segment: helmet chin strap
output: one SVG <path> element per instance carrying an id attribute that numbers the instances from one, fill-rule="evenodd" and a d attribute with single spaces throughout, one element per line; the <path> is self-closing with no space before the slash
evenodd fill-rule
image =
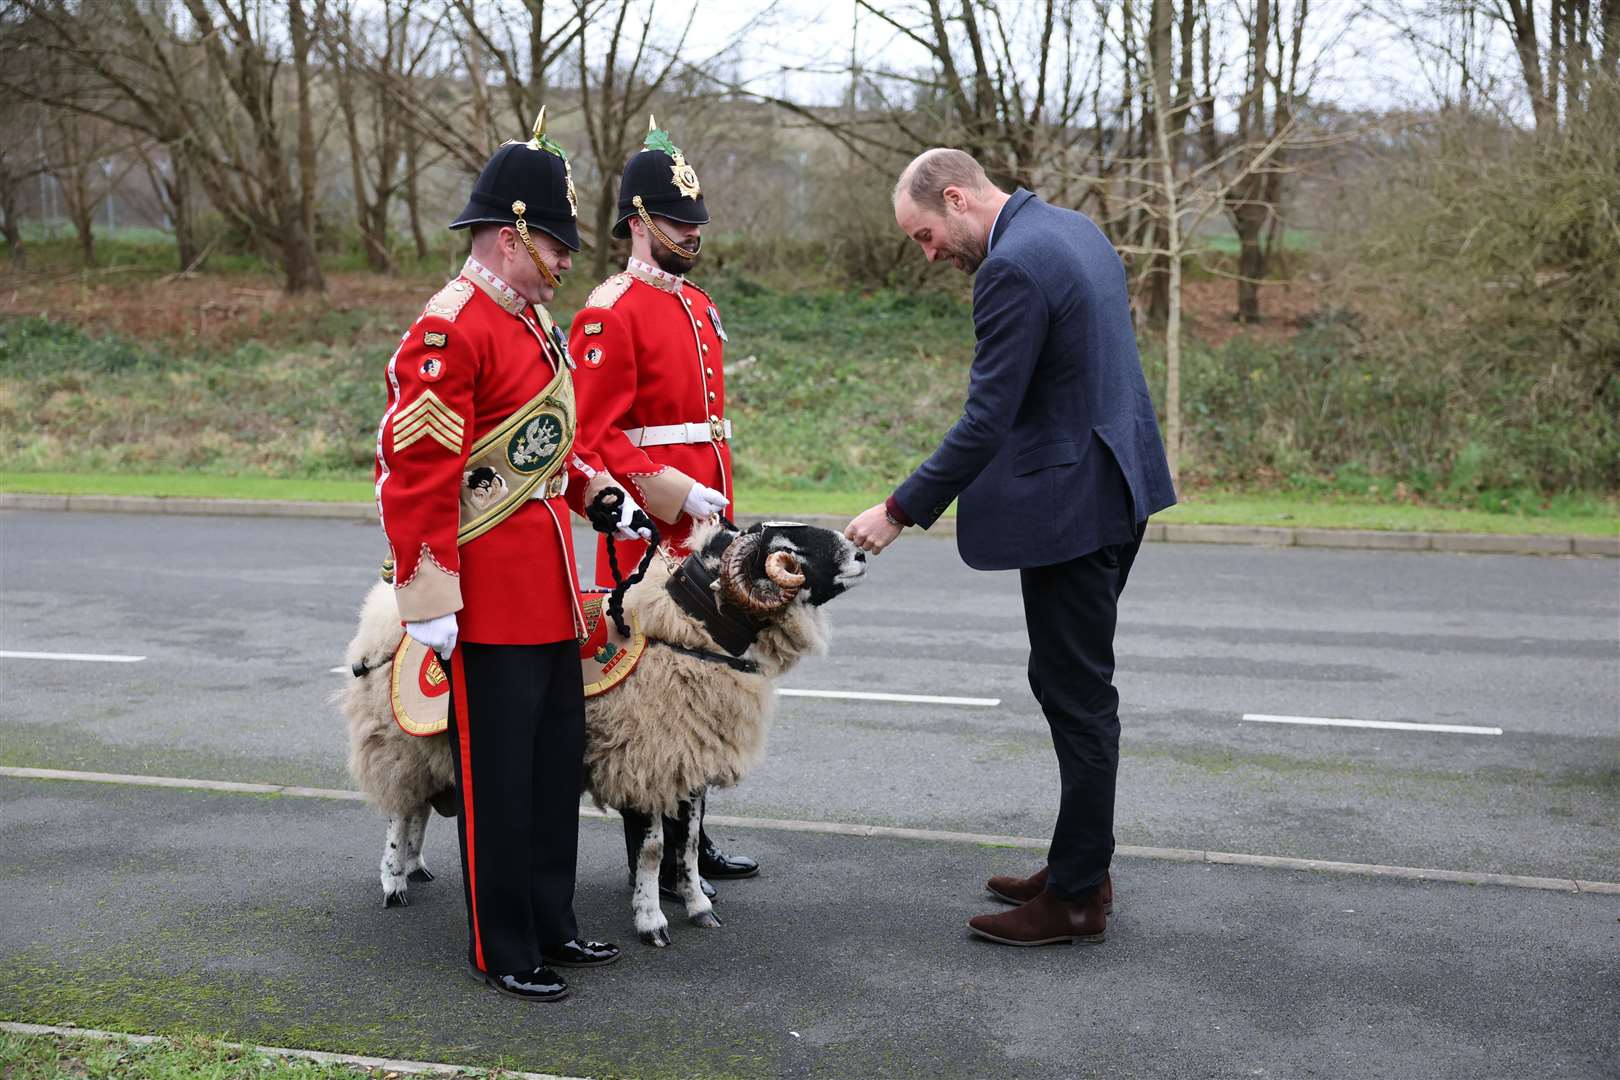
<path id="1" fill-rule="evenodd" d="M 561 283 L 556 274 L 546 265 L 531 239 L 528 226 L 523 216 L 526 210 L 526 205 L 521 199 L 512 203 L 512 209 L 515 216 L 515 229 L 546 285 L 554 290 L 559 288 Z"/>
<path id="2" fill-rule="evenodd" d="M 693 258 L 701 251 L 702 239 L 700 234 L 696 250 L 688 249 L 676 243 L 657 225 L 645 207 L 641 195 L 633 196 L 632 202 L 641 220 L 649 232 L 654 237 L 673 253 L 681 257 L 689 259 Z"/>

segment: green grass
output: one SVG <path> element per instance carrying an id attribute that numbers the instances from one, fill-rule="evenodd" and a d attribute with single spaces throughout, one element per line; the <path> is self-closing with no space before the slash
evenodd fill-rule
<path id="1" fill-rule="evenodd" d="M 1154 521 L 1185 524 L 1222 524 L 1378 530 L 1620 536 L 1620 506 L 1593 500 L 1577 509 L 1528 514 L 1416 506 L 1341 495 L 1194 492 L 1177 506 L 1154 517 Z M 370 502 L 372 485 L 365 479 L 316 479 L 169 473 L 130 475 L 0 471 L 0 491 L 39 494 L 222 498 L 339 502 Z M 741 486 L 737 495 L 742 512 L 787 515 L 829 514 L 851 516 L 881 501 L 889 492 L 883 488 L 860 491 Z"/>
<path id="2" fill-rule="evenodd" d="M 1504 513 L 1380 502 L 1369 498 L 1291 494 L 1208 493 L 1194 493 L 1179 505 L 1155 516 L 1154 521 L 1181 524 L 1221 524 L 1396 531 L 1620 536 L 1620 505 L 1596 503 L 1586 512 Z"/>
<path id="3" fill-rule="evenodd" d="M 44 317 L 0 318 L 0 481 L 9 492 L 369 501 L 376 425 L 385 405 L 384 365 L 413 299 L 408 286 L 356 304 L 256 308 L 238 313 L 227 337 L 210 343 L 185 332 L 165 341 L 93 334 L 71 323 Z M 959 415 L 972 357 L 971 315 L 966 298 L 950 294 L 773 289 L 734 273 L 707 282 L 726 307 L 728 412 L 736 427 L 735 464 L 742 511 L 778 514 L 853 514 L 880 500 L 926 456 Z M 1275 447 L 1297 441 L 1298 432 L 1268 429 L 1266 416 L 1192 378 L 1187 385 L 1189 426 L 1207 441 L 1188 447 L 1188 500 L 1165 520 L 1377 529 L 1612 535 L 1620 531 L 1620 504 L 1611 493 L 1546 495 L 1527 483 L 1497 491 L 1466 454 L 1448 473 L 1427 462 L 1401 477 Z M 591 283 L 576 273 L 553 310 L 568 319 Z M 1220 362 L 1236 371 L 1258 346 L 1230 346 Z M 1347 430 L 1371 420 L 1348 414 L 1335 420 Z"/>
<path id="4" fill-rule="evenodd" d="M 1281 250 L 1289 252 L 1308 252 L 1317 250 L 1321 243 L 1320 235 L 1313 230 L 1285 228 L 1282 239 Z M 1240 243 L 1235 233 L 1227 232 L 1214 232 L 1197 237 L 1204 249 L 1228 256 L 1236 256 L 1240 250 Z"/>
<path id="5" fill-rule="evenodd" d="M 334 502 L 370 502 L 373 497 L 372 481 L 361 479 L 284 478 L 255 475 L 236 476 L 201 473 L 120 474 L 83 474 L 60 472 L 35 473 L 0 471 L 0 491 L 36 494 L 175 497 Z"/>
<path id="6" fill-rule="evenodd" d="M 214 1080 L 354 1080 L 381 1075 L 364 1069 L 274 1056 L 249 1048 L 240 1048 L 201 1038 L 165 1039 L 151 1043 L 46 1034 L 29 1036 L 0 1031 L 0 1076 L 8 1080 L 77 1080 L 104 1077 L 122 1080 L 192 1080 L 201 1076 Z"/>

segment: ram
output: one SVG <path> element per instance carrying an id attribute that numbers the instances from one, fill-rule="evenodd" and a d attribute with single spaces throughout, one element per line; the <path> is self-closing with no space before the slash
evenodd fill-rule
<path id="1" fill-rule="evenodd" d="M 720 925 L 698 877 L 695 811 L 709 788 L 735 785 L 761 757 L 774 708 L 776 680 L 803 657 L 825 651 L 829 628 L 822 606 L 862 579 L 866 557 L 838 532 L 792 522 L 767 522 L 742 532 L 721 523 L 702 527 L 692 537 L 693 554 L 680 563 L 656 559 L 623 597 L 624 632 L 609 632 L 619 620 L 601 596 L 594 598 L 599 631 L 582 653 L 587 672 L 585 777 L 596 804 L 617 809 L 631 825 L 633 922 L 642 941 L 659 947 L 669 943 L 668 923 L 659 907 L 658 872 L 663 853 L 662 815 L 677 821 L 677 887 L 690 921 L 699 927 Z M 337 695 L 350 735 L 349 769 L 365 795 L 390 820 L 380 873 L 386 905 L 405 904 L 409 881 L 432 881 L 421 855 L 430 808 L 452 817 L 460 809 L 446 736 L 411 734 L 397 718 L 389 668 L 403 636 L 390 587 L 379 583 L 368 595 L 345 659 L 358 676 Z"/>

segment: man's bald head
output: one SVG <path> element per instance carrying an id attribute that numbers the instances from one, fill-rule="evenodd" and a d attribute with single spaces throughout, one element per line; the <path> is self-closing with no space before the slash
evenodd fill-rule
<path id="1" fill-rule="evenodd" d="M 951 148 L 938 147 L 925 151 L 910 162 L 902 173 L 895 187 L 894 198 L 897 203 L 903 193 L 920 209 L 938 213 L 944 209 L 946 188 L 953 187 L 966 192 L 981 193 L 992 186 L 984 169 L 972 156 L 963 151 Z"/>
<path id="2" fill-rule="evenodd" d="M 896 221 L 902 231 L 914 240 L 930 262 L 946 259 L 968 274 L 974 273 L 985 258 L 990 230 L 1008 196 L 991 184 L 982 166 L 969 154 L 952 148 L 933 148 L 915 157 L 902 173 L 896 185 L 893 198 Z"/>

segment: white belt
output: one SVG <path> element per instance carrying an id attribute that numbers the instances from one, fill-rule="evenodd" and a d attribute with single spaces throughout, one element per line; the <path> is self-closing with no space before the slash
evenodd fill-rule
<path id="1" fill-rule="evenodd" d="M 729 441 L 733 435 L 729 418 L 701 423 L 689 423 L 651 426 L 625 429 L 623 433 L 637 447 L 678 444 L 690 444 Z"/>

